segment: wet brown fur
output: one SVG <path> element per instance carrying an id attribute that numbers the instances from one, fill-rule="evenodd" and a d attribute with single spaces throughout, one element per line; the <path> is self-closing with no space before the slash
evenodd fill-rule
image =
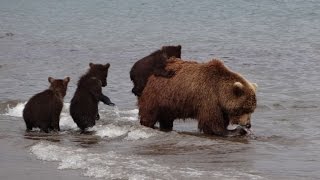
<path id="1" fill-rule="evenodd" d="M 172 58 L 168 61 L 166 69 L 175 71 L 175 75 L 171 79 L 153 76 L 150 77 L 142 95 L 138 99 L 140 122 L 143 125 L 153 128 L 157 121 L 160 125 L 160 129 L 167 130 L 171 130 L 173 125 L 173 121 L 178 118 L 182 119 L 189 118 L 193 118 L 198 120 L 198 128 L 206 134 L 212 134 L 226 136 L 233 133 L 244 134 L 243 130 L 236 132 L 227 131 L 227 127 L 231 120 L 236 124 L 239 116 L 252 113 L 256 107 L 256 100 L 255 91 L 250 83 L 240 75 L 230 70 L 219 60 L 213 60 L 206 63 L 199 63 L 192 61 L 186 61 L 176 58 Z M 234 87 L 234 82 L 239 82 L 243 84 L 245 88 L 239 89 Z"/>

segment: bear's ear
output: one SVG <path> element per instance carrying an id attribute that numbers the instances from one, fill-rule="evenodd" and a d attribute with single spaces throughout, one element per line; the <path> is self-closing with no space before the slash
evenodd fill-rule
<path id="1" fill-rule="evenodd" d="M 182 47 L 183 46 L 179 45 L 177 47 L 180 51 Z"/>
<path id="2" fill-rule="evenodd" d="M 110 64 L 108 63 L 104 66 L 108 69 L 110 66 Z"/>
<path id="3" fill-rule="evenodd" d="M 94 64 L 90 62 L 89 65 L 90 68 L 93 68 Z"/>
<path id="4" fill-rule="evenodd" d="M 64 85 L 65 84 L 68 84 L 70 80 L 70 77 L 65 77 L 63 80 Z"/>
<path id="5" fill-rule="evenodd" d="M 251 83 L 254 90 L 255 92 L 257 90 L 258 86 L 256 83 Z"/>
<path id="6" fill-rule="evenodd" d="M 233 85 L 233 92 L 236 96 L 240 96 L 244 94 L 244 90 L 242 89 L 244 89 L 244 85 L 240 82 L 235 82 Z"/>
<path id="7" fill-rule="evenodd" d="M 48 79 L 49 83 L 53 83 L 55 79 L 51 77 L 48 77 Z"/>

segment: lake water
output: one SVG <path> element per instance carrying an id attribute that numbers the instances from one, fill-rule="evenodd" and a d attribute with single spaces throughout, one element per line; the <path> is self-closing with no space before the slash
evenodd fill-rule
<path id="1" fill-rule="evenodd" d="M 229 0 L 203 1 L 179 0 L 175 1 L 139 0 L 135 1 L 111 0 L 54 0 L 50 1 L 30 0 L 1 0 L 0 8 L 0 179 L 110 179 L 287 179 L 320 179 L 320 62 L 320 2 L 312 0 L 245 0 L 233 1 Z M 257 94 L 258 106 L 252 117 L 252 128 L 254 136 L 239 138 L 222 138 L 205 136 L 197 131 L 197 122 L 192 120 L 183 121 L 179 120 L 175 121 L 173 132 L 167 133 L 139 126 L 136 98 L 131 92 L 132 84 L 129 77 L 129 72 L 134 62 L 164 45 L 182 44 L 182 58 L 204 62 L 214 58 L 220 58 L 231 69 L 242 74 L 248 79 L 259 86 Z M 68 112 L 70 100 L 75 91 L 77 80 L 89 67 L 89 62 L 111 64 L 108 80 L 108 86 L 102 90 L 118 106 L 112 107 L 100 104 L 101 121 L 85 135 L 80 134 Z M 22 113 L 26 101 L 34 94 L 42 91 L 48 87 L 47 76 L 52 76 L 56 78 L 71 77 L 60 122 L 62 131 L 58 133 L 44 134 L 37 131 L 26 133 Z"/>

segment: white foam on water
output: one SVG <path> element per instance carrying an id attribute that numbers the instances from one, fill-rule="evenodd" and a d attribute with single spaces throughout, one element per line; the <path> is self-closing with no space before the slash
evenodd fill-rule
<path id="1" fill-rule="evenodd" d="M 122 154 L 112 151 L 100 153 L 91 153 L 88 149 L 72 147 L 66 147 L 52 142 L 42 141 L 30 147 L 30 152 L 37 157 L 37 159 L 48 161 L 53 161 L 58 162 L 58 169 L 62 170 L 69 169 L 77 169 L 81 170 L 83 175 L 89 177 L 109 179 L 130 179 L 134 180 L 139 179 L 189 179 L 207 178 L 220 179 L 237 179 L 241 178 L 254 179 L 261 179 L 260 176 L 239 172 L 233 169 L 227 169 L 224 171 L 204 171 L 191 168 L 184 168 L 176 165 L 172 166 L 165 164 L 161 164 L 148 156 L 147 158 L 142 156 Z"/>
<path id="2" fill-rule="evenodd" d="M 98 136 L 105 137 L 111 137 L 109 138 L 120 136 L 129 133 L 128 139 L 132 140 L 135 139 L 140 139 L 146 137 L 150 137 L 153 135 L 151 134 L 148 135 L 144 130 L 139 131 L 143 134 L 140 134 L 136 131 L 131 132 L 132 128 L 126 126 L 120 127 L 122 126 L 112 125 L 98 125 L 88 130 L 95 131 Z M 101 108 L 100 113 L 101 121 L 107 121 L 111 119 L 121 121 L 137 121 L 138 117 L 138 109 L 129 110 L 121 111 L 116 107 L 112 108 Z M 60 127 L 62 131 L 75 130 L 79 129 L 76 124 L 73 120 L 69 113 L 69 109 L 70 103 L 64 103 L 63 109 L 60 115 Z M 27 102 L 19 103 L 16 106 L 7 108 L 5 115 L 17 117 L 22 117 L 23 110 Z M 99 121 L 96 122 L 99 124 Z"/>
<path id="3" fill-rule="evenodd" d="M 129 110 L 119 111 L 120 114 L 124 114 L 133 115 L 137 115 L 139 111 L 138 109 L 132 109 L 134 110 Z"/>
<path id="4" fill-rule="evenodd" d="M 146 139 L 160 134 L 162 133 L 155 130 L 141 126 L 136 126 L 138 127 L 133 126 L 125 125 L 107 124 L 108 125 L 97 125 L 92 128 L 88 129 L 91 131 L 95 131 L 95 135 L 99 136 L 102 138 L 108 137 L 109 138 L 113 138 L 123 136 L 125 140 L 133 140 Z"/>
<path id="5" fill-rule="evenodd" d="M 41 142 L 35 145 L 30 148 L 30 151 L 37 156 L 38 159 L 48 161 L 61 161 L 63 157 L 72 156 L 77 153 L 84 152 L 88 151 L 87 150 L 82 148 L 74 149 L 73 149 L 70 147 L 62 147 L 48 143 L 49 142 Z"/>
<path id="6" fill-rule="evenodd" d="M 96 131 L 95 135 L 102 137 L 102 138 L 107 137 L 111 138 L 116 137 L 122 136 L 128 133 L 130 128 L 131 127 L 125 126 L 118 126 L 113 124 L 110 124 L 106 125 L 97 125 L 92 128 L 89 130 Z"/>
<path id="7" fill-rule="evenodd" d="M 10 107 L 8 106 L 6 110 L 7 112 L 3 115 L 6 115 L 16 117 L 22 117 L 23 111 L 24 108 L 27 102 L 23 102 L 25 103 L 19 103 L 14 107 Z"/>
<path id="8" fill-rule="evenodd" d="M 117 108 L 116 107 L 115 112 L 118 116 L 118 117 L 123 119 L 126 120 L 133 121 L 137 121 L 138 119 L 138 114 L 139 110 L 137 109 L 129 110 L 125 110 L 121 111 Z"/>
<path id="9" fill-rule="evenodd" d="M 59 122 L 61 130 L 77 130 L 78 128 L 76 124 L 73 120 L 69 112 L 69 109 L 70 103 L 64 103 L 63 109 L 60 115 L 60 122 Z"/>
<path id="10" fill-rule="evenodd" d="M 129 132 L 128 133 L 127 137 L 124 139 L 129 140 L 134 140 L 145 139 L 149 138 L 153 136 L 157 136 L 156 135 L 161 133 L 159 132 L 155 132 L 157 131 L 148 128 L 142 127 L 141 128 L 137 129 L 139 128 L 133 129 Z M 152 131 L 154 132 L 151 132 Z"/>

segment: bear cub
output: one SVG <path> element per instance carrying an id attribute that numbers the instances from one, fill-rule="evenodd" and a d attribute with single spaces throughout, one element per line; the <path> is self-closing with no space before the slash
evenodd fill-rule
<path id="1" fill-rule="evenodd" d="M 23 111 L 23 117 L 25 121 L 26 125 L 28 131 L 32 130 L 32 128 L 40 128 L 40 130 L 47 133 L 51 130 L 60 131 L 59 123 L 60 119 L 60 114 L 62 110 L 63 106 L 63 98 L 66 96 L 67 86 L 70 80 L 69 76 L 63 79 L 55 79 L 49 76 L 48 80 L 50 84 L 49 89 L 37 94 L 30 98 L 25 107 Z"/>
<path id="2" fill-rule="evenodd" d="M 177 45 L 179 46 L 164 46 L 160 49 L 141 59 L 136 62 L 131 69 L 130 74 L 131 81 L 133 82 L 134 86 L 132 90 L 132 93 L 139 97 L 144 89 L 149 77 L 153 74 L 153 75 L 168 78 L 172 77 L 175 73 L 174 71 L 169 71 L 165 69 L 167 62 L 167 60 L 171 57 L 181 58 L 181 45 Z"/>
<path id="3" fill-rule="evenodd" d="M 108 63 L 104 65 L 100 64 L 96 64 L 90 63 L 88 72 L 81 77 L 78 82 L 76 91 L 71 101 L 70 108 L 70 113 L 74 121 L 81 130 L 83 131 L 87 128 L 95 125 L 95 121 L 99 119 L 98 108 L 98 104 L 101 100 L 105 104 L 110 106 L 114 106 L 115 104 L 111 102 L 109 98 L 102 93 L 102 87 L 107 87 L 107 81 L 108 71 L 110 64 Z"/>

